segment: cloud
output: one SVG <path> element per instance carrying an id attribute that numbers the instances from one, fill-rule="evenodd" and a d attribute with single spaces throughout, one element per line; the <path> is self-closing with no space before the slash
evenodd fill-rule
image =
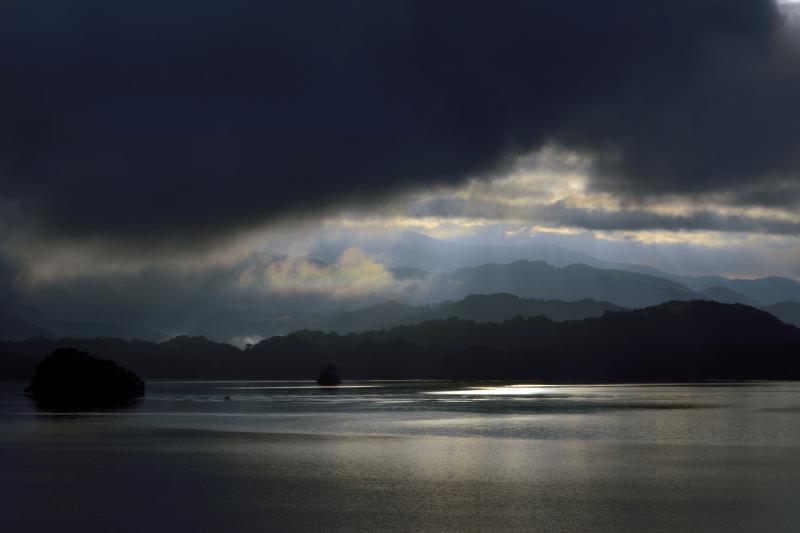
<path id="1" fill-rule="evenodd" d="M 245 336 L 236 336 L 226 340 L 227 343 L 238 347 L 242 349 L 246 348 L 249 345 L 256 345 L 266 337 L 255 335 L 247 335 Z"/>
<path id="2" fill-rule="evenodd" d="M 42 235 L 66 241 L 105 240 L 137 248 L 142 254 L 163 241 L 194 248 L 278 219 L 323 214 L 347 205 L 381 201 L 400 191 L 460 183 L 467 178 L 501 174 L 520 156 L 552 144 L 579 153 L 591 161 L 590 187 L 622 196 L 752 191 L 765 186 L 791 192 L 770 198 L 781 205 L 796 205 L 800 146 L 800 68 L 791 32 L 771 0 L 576 1 L 493 2 L 469 0 L 453 4 L 428 0 L 225 2 L 122 0 L 110 5 L 104 1 L 11 0 L 0 7 L 0 195 Z M 763 202 L 750 194 L 742 202 Z"/>
<path id="3" fill-rule="evenodd" d="M 574 161 L 572 155 L 546 151 L 521 161 L 509 175 L 491 179 L 471 180 L 462 186 L 410 196 L 395 212 L 403 214 L 410 223 L 417 219 L 417 227 L 421 227 L 424 221 L 438 221 L 439 225 L 451 223 L 461 226 L 502 222 L 603 231 L 648 231 L 748 233 L 767 235 L 800 236 L 800 217 L 795 209 L 772 202 L 763 202 L 759 205 L 742 204 L 741 197 L 732 197 L 728 191 L 715 191 L 702 194 L 673 194 L 642 198 L 620 196 L 594 189 L 585 160 Z"/>
<path id="4" fill-rule="evenodd" d="M 263 313 L 319 312 L 367 307 L 390 298 L 407 299 L 425 293 L 427 286 L 423 281 L 396 278 L 388 268 L 360 249 L 349 246 L 328 264 L 306 257 L 283 257 L 263 252 L 252 252 L 246 256 L 224 261 L 199 259 L 199 265 L 177 264 L 156 261 L 149 263 L 83 265 L 82 270 L 67 275 L 54 265 L 51 272 L 24 270 L 21 276 L 15 267 L 0 260 L 0 303 L 12 310 L 22 306 L 36 309 L 65 320 L 144 325 L 173 334 L 183 333 L 224 311 Z"/>
<path id="5" fill-rule="evenodd" d="M 383 264 L 379 263 L 359 248 L 351 247 L 344 251 L 335 263 L 326 264 L 304 258 L 290 257 L 270 262 L 265 266 L 246 269 L 239 278 L 239 287 L 246 290 L 255 289 L 279 295 L 323 295 L 338 298 L 350 298 L 368 296 L 377 294 L 388 295 L 399 293 L 412 287 L 415 283 L 396 280 L 394 276 Z"/>

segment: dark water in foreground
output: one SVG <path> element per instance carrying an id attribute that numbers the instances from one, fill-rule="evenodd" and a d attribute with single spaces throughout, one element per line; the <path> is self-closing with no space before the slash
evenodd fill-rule
<path id="1" fill-rule="evenodd" d="M 674 386 L 507 386 L 498 383 L 358 382 L 359 386 L 330 391 L 300 382 L 149 382 L 147 399 L 125 411 L 58 414 L 37 411 L 21 392 L 23 384 L 0 384 L 0 529 L 4 531 L 377 531 L 800 531 L 800 385 L 795 383 Z"/>

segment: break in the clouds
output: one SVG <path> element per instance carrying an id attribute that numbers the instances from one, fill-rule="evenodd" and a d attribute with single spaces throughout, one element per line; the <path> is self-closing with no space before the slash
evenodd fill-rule
<path id="1" fill-rule="evenodd" d="M 800 67 L 791 25 L 771 0 L 722 0 L 515 2 L 402 0 L 329 2 L 300 0 L 270 2 L 102 1 L 13 0 L 0 6 L 0 189 L 6 241 L 22 229 L 38 239 L 138 244 L 139 249 L 195 246 L 279 219 L 386 199 L 398 191 L 416 190 L 504 173 L 519 157 L 549 145 L 579 153 L 590 162 L 588 188 L 622 198 L 649 198 L 667 195 L 727 194 L 732 204 L 797 206 L 800 156 Z"/>
<path id="2" fill-rule="evenodd" d="M 428 192 L 410 197 L 398 211 L 411 218 L 454 221 L 463 225 L 466 221 L 503 222 L 567 229 L 571 228 L 591 231 L 743 233 L 800 237 L 800 215 L 791 207 L 765 202 L 761 205 L 743 205 L 727 191 L 709 191 L 703 194 L 666 194 L 633 199 L 594 189 L 586 160 L 548 150 L 520 162 L 516 170 L 505 176 L 493 179 L 473 180 L 460 187 Z"/>

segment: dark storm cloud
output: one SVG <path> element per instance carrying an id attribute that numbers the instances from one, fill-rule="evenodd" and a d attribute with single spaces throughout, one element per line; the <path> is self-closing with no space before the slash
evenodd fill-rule
<path id="1" fill-rule="evenodd" d="M 552 143 L 597 155 L 600 163 L 594 186 L 635 194 L 749 188 L 762 180 L 794 180 L 799 159 L 800 77 L 796 55 L 781 37 L 782 21 L 769 0 L 572 1 L 278 1 L 81 1 L 11 0 L 0 5 L 0 193 L 47 232 L 67 237 L 96 236 L 150 241 L 165 238 L 190 241 L 290 214 L 381 197 L 404 188 L 448 183 L 497 171 L 515 156 Z"/>

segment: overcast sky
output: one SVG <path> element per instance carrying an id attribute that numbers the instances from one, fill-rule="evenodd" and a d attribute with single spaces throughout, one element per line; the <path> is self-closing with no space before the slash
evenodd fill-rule
<path id="1" fill-rule="evenodd" d="M 384 276 L 358 242 L 386 239 L 408 228 L 441 238 L 487 243 L 554 242 L 608 259 L 644 263 L 683 273 L 717 273 L 737 276 L 800 275 L 800 22 L 797 6 L 758 0 L 440 2 L 431 0 L 226 2 L 12 0 L 0 4 L 0 262 L 4 294 L 69 310 L 76 300 L 163 305 L 158 297 L 168 283 L 185 306 L 201 297 L 195 293 L 233 294 L 209 273 L 250 271 L 255 256 L 288 254 L 302 260 L 325 239 L 352 240 L 356 250 L 340 260 L 334 282 L 316 283 L 336 296 L 353 276 Z M 292 269 L 266 273 L 292 287 Z"/>

